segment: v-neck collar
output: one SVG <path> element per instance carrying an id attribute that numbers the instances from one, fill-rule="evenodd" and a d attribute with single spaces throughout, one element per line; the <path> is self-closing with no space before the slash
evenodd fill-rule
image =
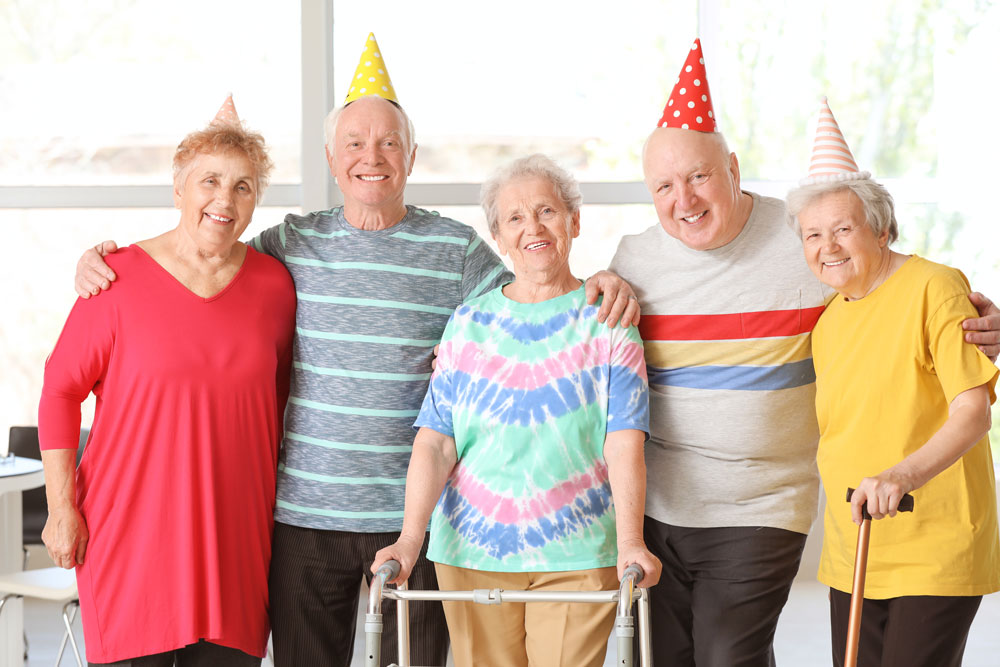
<path id="1" fill-rule="evenodd" d="M 203 297 L 192 291 L 157 261 L 146 251 L 137 244 L 133 244 L 129 247 L 139 251 L 140 255 L 156 267 L 157 271 L 165 280 L 184 292 L 191 298 L 207 304 L 219 299 L 231 290 L 244 273 L 250 260 L 250 255 L 255 252 L 248 244 L 244 258 L 237 272 L 229 282 L 217 293 L 209 297 Z"/>

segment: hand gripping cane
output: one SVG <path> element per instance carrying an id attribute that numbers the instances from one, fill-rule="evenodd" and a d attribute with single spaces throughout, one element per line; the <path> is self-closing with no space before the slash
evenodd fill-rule
<path id="1" fill-rule="evenodd" d="M 862 508 L 863 520 L 859 530 L 854 569 L 854 574 L 845 655 L 845 667 L 856 667 L 860 635 L 860 628 L 862 612 L 872 517 L 868 511 L 867 506 L 863 504 Z M 896 511 L 905 512 L 913 512 L 914 498 L 908 494 L 903 494 Z M 847 488 L 847 502 L 851 501 L 854 489 Z"/>

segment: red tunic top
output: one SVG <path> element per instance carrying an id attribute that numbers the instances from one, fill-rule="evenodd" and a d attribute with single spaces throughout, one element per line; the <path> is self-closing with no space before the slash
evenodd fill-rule
<path id="1" fill-rule="evenodd" d="M 282 264 L 249 248 L 243 266 L 227 287 L 207 300 L 191 292 L 138 247 L 132 246 L 106 258 L 119 277 L 106 295 L 77 301 L 47 362 L 39 414 L 41 449 L 77 448 L 81 403 L 92 390 L 97 400 L 91 435 L 77 473 L 77 501 L 91 534 L 84 561 L 76 568 L 88 661 L 105 663 L 172 650 L 202 639 L 263 657 L 269 630 L 267 585 L 278 451 L 288 385 L 295 306 L 293 282 Z"/>

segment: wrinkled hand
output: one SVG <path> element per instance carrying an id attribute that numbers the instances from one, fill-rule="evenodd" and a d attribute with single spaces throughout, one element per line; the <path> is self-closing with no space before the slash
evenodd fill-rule
<path id="1" fill-rule="evenodd" d="M 626 567 L 633 563 L 639 565 L 644 573 L 644 577 L 636 584 L 648 589 L 658 582 L 662 569 L 662 565 L 658 558 L 649 551 L 641 540 L 630 542 L 618 545 L 617 571 L 619 580 L 623 577 Z"/>
<path id="2" fill-rule="evenodd" d="M 898 506 L 903 496 L 913 490 L 916 486 L 905 476 L 891 468 L 874 477 L 864 478 L 855 490 L 851 499 L 852 518 L 855 524 L 860 525 L 863 519 L 862 506 L 867 503 L 867 510 L 874 520 L 881 519 L 887 516 L 895 518 Z"/>
<path id="3" fill-rule="evenodd" d="M 57 566 L 67 569 L 72 569 L 78 564 L 83 564 L 87 545 L 89 538 L 89 533 L 85 520 L 76 508 L 68 508 L 50 512 L 42 532 L 42 539 L 51 558 Z"/>
<path id="4" fill-rule="evenodd" d="M 586 281 L 585 286 L 587 304 L 594 304 L 601 293 L 605 296 L 598 312 L 598 322 L 606 322 L 611 329 L 620 321 L 622 327 L 639 324 L 641 314 L 637 298 L 631 286 L 618 275 L 609 271 L 604 270 L 597 273 Z"/>
<path id="5" fill-rule="evenodd" d="M 86 251 L 78 261 L 75 279 L 75 290 L 80 297 L 86 299 L 93 295 L 99 294 L 101 290 L 106 290 L 110 288 L 110 283 L 116 279 L 116 275 L 106 263 L 103 258 L 107 255 L 117 251 L 118 247 L 114 241 L 105 241 Z"/>
<path id="6" fill-rule="evenodd" d="M 1000 308 L 984 295 L 978 292 L 974 292 L 969 295 L 969 299 L 978 310 L 980 317 L 965 320 L 962 326 L 966 331 L 965 340 L 970 343 L 976 344 L 979 349 L 995 363 L 1000 352 Z"/>
<path id="7" fill-rule="evenodd" d="M 395 543 L 379 550 L 375 555 L 373 563 L 370 569 L 373 574 L 386 562 L 393 559 L 400 563 L 400 571 L 397 577 L 387 583 L 399 584 L 407 580 L 419 556 L 420 550 L 423 544 L 423 539 L 408 538 L 402 534 Z"/>

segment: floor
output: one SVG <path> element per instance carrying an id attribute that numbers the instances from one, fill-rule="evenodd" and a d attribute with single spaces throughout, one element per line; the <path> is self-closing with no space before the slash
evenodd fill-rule
<path id="1" fill-rule="evenodd" d="M 804 575 L 794 586 L 779 625 L 775 644 L 778 664 L 787 667 L 817 667 L 829 665 L 830 647 L 827 612 L 826 589 Z M 25 605 L 25 625 L 29 643 L 28 667 L 50 667 L 54 664 L 59 642 L 62 637 L 61 604 L 28 600 Z M 965 667 L 996 667 L 1000 653 L 1000 595 L 986 596 L 971 630 L 964 663 Z M 363 665 L 363 634 L 356 643 L 353 665 Z M 40 555 L 32 554 L 32 566 L 43 566 L 44 552 Z M 606 667 L 616 664 L 613 644 L 610 647 Z M 75 626 L 77 639 L 82 651 L 84 642 L 78 620 Z M 72 655 L 63 657 L 62 665 L 73 665 Z"/>

